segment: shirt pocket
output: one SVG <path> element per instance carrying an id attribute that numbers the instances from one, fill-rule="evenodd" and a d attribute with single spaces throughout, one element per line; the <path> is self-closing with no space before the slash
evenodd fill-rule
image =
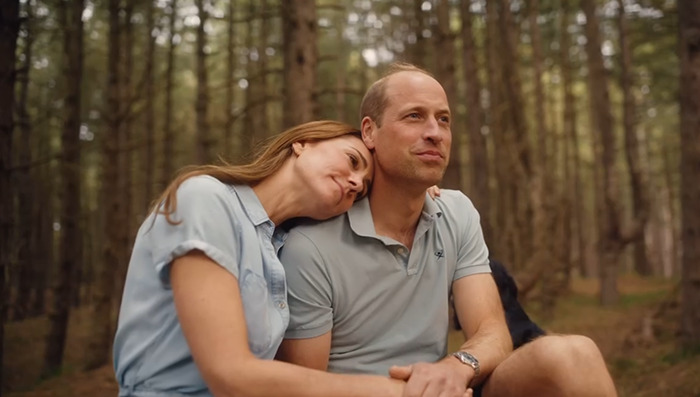
<path id="1" fill-rule="evenodd" d="M 265 278 L 248 269 L 245 269 L 240 285 L 241 293 L 245 314 L 249 346 L 252 352 L 258 357 L 264 355 L 270 348 L 272 344 L 270 313 L 271 308 L 268 287 Z"/>

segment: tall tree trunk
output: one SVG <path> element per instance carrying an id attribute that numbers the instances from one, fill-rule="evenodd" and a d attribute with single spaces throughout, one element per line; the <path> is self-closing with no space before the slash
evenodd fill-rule
<path id="1" fill-rule="evenodd" d="M 108 54 L 107 109 L 113 110 L 106 113 L 107 127 L 102 141 L 101 162 L 102 174 L 100 192 L 100 201 L 104 206 L 105 221 L 103 222 L 104 232 L 101 262 L 97 272 L 96 286 L 91 315 L 92 325 L 86 351 L 85 369 L 93 369 L 108 363 L 112 334 L 112 299 L 114 292 L 114 281 L 116 270 L 120 265 L 120 254 L 118 244 L 121 237 L 119 226 L 122 221 L 123 201 L 119 191 L 120 185 L 119 149 L 122 118 L 121 89 L 121 83 L 119 65 L 120 59 L 120 0 L 108 0 L 109 13 Z"/>
<path id="2" fill-rule="evenodd" d="M 511 207 L 512 185 L 510 181 L 511 172 L 509 148 L 507 146 L 507 104 L 505 98 L 504 83 L 501 77 L 500 36 L 498 26 L 498 11 L 496 1 L 486 2 L 486 39 L 487 69 L 493 72 L 487 74 L 489 94 L 488 117 L 488 124 L 490 133 L 493 137 L 493 156 L 492 163 L 497 184 L 494 194 L 496 202 L 494 228 L 500 232 L 498 238 L 494 239 L 490 251 L 491 256 L 511 265 L 512 270 L 516 268 L 515 257 L 516 224 L 515 219 L 515 210 Z"/>
<path id="3" fill-rule="evenodd" d="M 34 34 L 32 27 L 34 15 L 33 11 L 34 3 L 29 1 L 24 3 L 24 7 L 26 18 L 24 22 L 24 60 L 17 76 L 18 87 L 17 94 L 17 123 L 19 136 L 16 145 L 16 150 L 18 166 L 13 177 L 17 192 L 17 221 L 18 237 L 16 243 L 18 270 L 17 280 L 13 283 L 17 286 L 17 297 L 14 301 L 13 310 L 13 320 L 20 320 L 31 315 L 32 293 L 37 292 L 34 283 L 37 262 L 33 254 L 39 252 L 31 246 L 31 240 L 33 230 L 31 220 L 33 202 L 32 197 L 32 191 L 36 189 L 37 185 L 32 179 L 31 160 L 31 140 L 32 134 L 28 106 L 30 74 L 32 69 Z"/>
<path id="4" fill-rule="evenodd" d="M 229 0 L 228 5 L 227 36 L 227 62 L 225 92 L 225 107 L 226 105 L 224 135 L 224 151 L 235 156 L 239 156 L 239 146 L 234 139 L 234 124 L 235 120 L 234 111 L 234 105 L 235 101 L 234 92 L 235 83 L 236 55 L 235 16 L 236 4 L 236 0 Z"/>
<path id="5" fill-rule="evenodd" d="M 408 22 L 413 40 L 409 42 L 408 51 L 408 61 L 414 64 L 427 68 L 428 57 L 426 55 L 426 39 L 423 34 L 426 27 L 425 18 L 425 13 L 422 9 L 422 6 L 425 0 L 407 0 L 406 9 L 412 10 L 411 17 Z"/>
<path id="6" fill-rule="evenodd" d="M 197 77 L 196 115 L 197 135 L 197 160 L 199 164 L 207 164 L 213 162 L 215 155 L 213 152 L 214 142 L 210 129 L 208 118 L 209 97 L 208 80 L 208 72 L 206 63 L 207 57 L 207 36 L 205 32 L 205 25 L 207 24 L 209 15 L 207 8 L 208 0 L 196 0 L 196 4 L 198 9 L 199 22 L 197 29 L 196 65 Z"/>
<path id="7" fill-rule="evenodd" d="M 134 29 L 132 21 L 135 4 L 135 0 L 122 0 L 124 5 L 120 36 L 121 51 L 120 55 L 123 61 L 119 70 L 120 75 L 119 100 L 118 114 L 121 119 L 119 125 L 118 161 L 119 177 L 118 197 L 122 202 L 118 222 L 109 226 L 118 229 L 118 238 L 115 242 L 118 257 L 113 286 L 113 313 L 118 311 L 121 301 L 121 294 L 125 280 L 129 257 L 130 257 L 131 237 L 136 232 L 136 225 L 134 213 L 134 199 L 135 195 L 134 180 L 135 141 L 133 131 L 134 104 L 136 90 L 133 86 L 132 79 L 134 68 Z"/>
<path id="8" fill-rule="evenodd" d="M 695 0 L 678 0 L 680 43 L 681 72 L 680 83 L 681 153 L 681 211 L 682 227 L 681 238 L 683 250 L 682 257 L 682 305 L 681 326 L 683 346 L 696 349 L 700 344 L 700 271 L 700 98 L 700 37 L 700 3 Z"/>
<path id="9" fill-rule="evenodd" d="M 530 194 L 530 185 L 532 181 L 532 171 L 528 128 L 525 117 L 525 104 L 523 97 L 521 78 L 519 74 L 516 39 L 517 35 L 509 0 L 498 0 L 499 15 L 498 24 L 502 45 L 499 55 L 501 59 L 501 73 L 508 101 L 508 121 L 512 129 L 509 132 L 506 144 L 511 150 L 507 160 L 511 162 L 510 176 L 507 181 L 512 185 L 510 194 L 507 198 L 510 202 L 516 222 L 516 233 L 514 241 L 514 261 L 518 267 L 524 267 L 531 262 L 533 236 L 531 219 L 532 201 Z M 536 271 L 531 273 L 527 285 L 522 286 L 524 291 L 528 290 L 540 275 Z"/>
<path id="10" fill-rule="evenodd" d="M 258 113 L 258 118 L 256 127 L 256 131 L 263 139 L 267 139 L 272 133 L 269 126 L 268 109 L 268 99 L 269 89 L 268 85 L 269 63 L 267 52 L 267 48 L 269 44 L 270 26 L 269 20 L 270 14 L 268 0 L 259 0 L 260 4 L 261 16 L 260 31 L 258 48 L 259 56 L 259 72 L 260 77 L 259 88 L 259 94 L 260 110 Z"/>
<path id="11" fill-rule="evenodd" d="M 619 298 L 619 292 L 617 286 L 617 278 L 618 264 L 623 246 L 621 238 L 619 191 L 619 180 L 616 168 L 616 148 L 609 94 L 607 73 L 605 69 L 601 49 L 601 40 L 595 0 L 581 0 L 581 5 L 586 17 L 586 51 L 588 56 L 589 74 L 589 92 L 592 112 L 594 123 L 593 128 L 597 130 L 601 147 L 600 163 L 602 167 L 603 197 L 599 227 L 600 249 L 602 262 L 600 272 L 600 299 L 602 304 L 609 305 L 616 303 Z"/>
<path id="12" fill-rule="evenodd" d="M 284 129 L 289 127 L 316 119 L 315 98 L 317 59 L 318 61 L 316 8 L 314 0 L 283 0 L 281 5 L 284 43 L 283 41 L 284 63 L 284 105 Z"/>
<path id="13" fill-rule="evenodd" d="M 438 0 L 436 7 L 436 22 L 433 26 L 434 35 L 435 39 L 434 44 L 434 52 L 441 55 L 435 58 L 435 69 L 437 78 L 445 89 L 453 113 L 456 113 L 457 100 L 456 87 L 454 36 L 450 28 L 450 5 L 448 0 Z M 450 153 L 450 159 L 443 179 L 441 183 L 445 188 L 461 190 L 462 188 L 461 183 L 462 179 L 461 172 L 461 156 L 460 156 L 462 136 L 460 128 L 456 128 L 455 119 L 453 117 L 452 142 Z"/>
<path id="14" fill-rule="evenodd" d="M 623 97 L 623 122 L 626 158 L 628 166 L 631 186 L 633 219 L 641 230 L 638 236 L 632 241 L 634 253 L 634 269 L 641 275 L 648 276 L 652 274 L 651 264 L 647 257 L 644 237 L 649 213 L 649 191 L 645 168 L 642 163 L 641 150 L 638 135 L 636 116 L 636 107 L 633 90 L 632 56 L 629 41 L 629 34 L 626 21 L 625 0 L 618 0 L 618 32 L 620 40 L 621 62 L 620 80 Z"/>
<path id="15" fill-rule="evenodd" d="M 571 171 L 570 176 L 567 180 L 569 195 L 569 200 L 572 212 L 572 251 L 576 253 L 575 262 L 571 267 L 579 269 L 580 274 L 586 277 L 591 276 L 586 267 L 586 247 L 584 227 L 584 209 L 582 197 L 581 176 L 581 160 L 576 118 L 576 99 L 573 91 L 572 62 L 569 54 L 571 43 L 569 30 L 571 8 L 569 0 L 561 0 L 561 19 L 560 32 L 561 42 L 560 46 L 562 83 L 563 96 L 564 100 L 563 123 L 564 139 L 568 141 L 570 146 L 570 156 L 567 156 Z"/>
<path id="16" fill-rule="evenodd" d="M 155 26 L 155 6 L 153 2 L 148 2 L 146 13 L 147 37 L 146 36 L 147 43 L 144 79 L 145 87 L 145 121 L 144 125 L 145 133 L 145 150 L 142 151 L 143 156 L 142 160 L 145 192 L 144 191 L 144 198 L 138 213 L 141 213 L 148 208 L 155 195 L 154 191 L 156 176 L 155 161 L 156 157 L 155 142 L 155 103 L 156 99 L 155 84 L 155 38 L 154 34 Z"/>
<path id="17" fill-rule="evenodd" d="M 7 0 L 0 3 L 0 191 L 4 192 L 0 196 L 0 363 L 4 357 L 4 326 L 7 308 L 7 296 L 5 274 L 10 264 L 10 247 L 12 210 L 11 177 L 11 153 L 14 125 L 13 121 L 16 47 L 20 24 L 19 13 L 19 0 Z M 0 395 L 3 388 L 3 366 L 0 364 Z"/>
<path id="18" fill-rule="evenodd" d="M 259 138 L 256 137 L 262 132 L 257 129 L 256 121 L 259 116 L 258 112 L 259 100 L 259 85 L 260 69 L 258 68 L 259 52 L 256 46 L 256 41 L 259 36 L 260 32 L 256 30 L 257 26 L 256 21 L 258 15 L 256 12 L 256 6 L 259 0 L 248 0 L 248 17 L 246 23 L 245 47 L 247 50 L 246 64 L 247 86 L 245 90 L 245 112 L 243 116 L 243 128 L 241 132 L 241 140 L 244 153 L 250 153 L 255 147 Z"/>
<path id="19" fill-rule="evenodd" d="M 490 175 L 488 157 L 488 150 L 486 138 L 482 132 L 483 124 L 483 110 L 481 104 L 481 93 L 482 89 L 478 71 L 477 50 L 474 39 L 472 22 L 473 16 L 470 10 L 470 1 L 462 1 L 460 5 L 462 27 L 461 31 L 462 47 L 462 61 L 464 70 L 465 90 L 465 98 L 467 125 L 471 163 L 469 167 L 471 173 L 469 194 L 481 216 L 481 223 L 486 243 L 491 244 L 493 239 L 492 232 L 489 181 Z"/>
<path id="20" fill-rule="evenodd" d="M 168 32 L 169 38 L 167 57 L 167 64 L 165 78 L 165 98 L 164 121 L 163 146 L 163 154 L 162 152 L 163 164 L 161 178 L 161 188 L 165 188 L 170 182 L 174 175 L 175 170 L 174 155 L 174 145 L 175 135 L 173 129 L 173 106 L 174 84 L 175 58 L 176 43 L 175 22 L 178 15 L 177 10 L 177 0 L 170 0 L 170 7 Z"/>
<path id="21" fill-rule="evenodd" d="M 535 125 L 536 131 L 535 138 L 537 150 L 533 150 L 536 158 L 532 162 L 532 176 L 529 189 L 533 212 L 533 225 L 532 229 L 533 247 L 532 262 L 530 268 L 534 270 L 534 274 L 542 275 L 540 301 L 544 316 L 551 318 L 554 311 L 559 285 L 557 280 L 563 273 L 568 264 L 557 261 L 553 255 L 556 246 L 560 246 L 566 237 L 556 233 L 557 239 L 553 238 L 551 231 L 557 227 L 555 220 L 555 212 L 562 208 L 553 208 L 553 202 L 556 196 L 551 187 L 551 177 L 547 170 L 553 168 L 549 167 L 547 144 L 548 128 L 545 118 L 545 108 L 546 100 L 542 81 L 543 77 L 543 57 L 541 45 L 541 35 L 537 19 L 540 7 L 539 0 L 527 0 L 529 27 L 533 53 L 533 65 L 534 77 L 533 81 L 535 97 Z"/>
<path id="22" fill-rule="evenodd" d="M 44 357 L 44 374 L 52 374 L 59 370 L 62 363 L 73 288 L 74 271 L 81 265 L 80 241 L 82 236 L 80 228 L 80 180 L 80 144 L 79 137 L 80 131 L 82 66 L 83 58 L 83 28 L 82 15 L 84 7 L 83 0 L 67 2 L 62 9 L 64 37 L 64 78 L 66 91 L 64 98 L 64 122 L 62 134 L 61 179 L 60 247 L 59 264 L 48 314 L 49 326 Z"/>

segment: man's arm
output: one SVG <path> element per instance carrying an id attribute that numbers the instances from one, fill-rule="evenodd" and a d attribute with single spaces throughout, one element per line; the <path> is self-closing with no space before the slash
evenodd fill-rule
<path id="1" fill-rule="evenodd" d="M 466 341 L 460 348 L 461 351 L 467 351 L 479 360 L 480 368 L 480 377 L 469 381 L 471 385 L 478 384 L 493 371 L 498 364 L 503 361 L 512 350 L 512 341 L 506 324 L 505 317 L 496 285 L 490 274 L 478 274 L 457 279 L 453 284 L 453 290 L 455 307 Z M 457 361 L 456 358 L 448 356 L 445 360 Z"/>
<path id="2" fill-rule="evenodd" d="M 318 337 L 303 339 L 285 339 L 282 343 L 277 353 L 276 359 L 287 362 L 325 371 L 328 367 L 332 333 L 328 332 Z"/>
<path id="3" fill-rule="evenodd" d="M 461 323 L 464 324 L 463 331 L 467 340 L 459 349 L 468 352 L 479 360 L 480 372 L 478 378 L 474 378 L 475 372 L 471 366 L 463 364 L 456 358 L 450 355 L 435 363 L 418 363 L 404 367 L 392 367 L 390 374 L 393 378 L 407 380 L 407 385 L 404 393 L 404 397 L 431 395 L 428 391 L 441 389 L 453 392 L 460 388 L 464 390 L 468 385 L 473 386 L 483 381 L 493 370 L 512 350 L 511 338 L 507 328 L 497 289 L 490 274 L 486 273 L 463 277 L 452 283 L 456 310 Z"/>

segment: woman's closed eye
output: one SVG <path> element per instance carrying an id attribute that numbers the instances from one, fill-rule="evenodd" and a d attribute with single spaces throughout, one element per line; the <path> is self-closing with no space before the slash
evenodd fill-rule
<path id="1" fill-rule="evenodd" d="M 359 160 L 357 156 L 353 154 L 348 154 L 352 168 L 352 169 L 357 170 L 359 167 Z"/>

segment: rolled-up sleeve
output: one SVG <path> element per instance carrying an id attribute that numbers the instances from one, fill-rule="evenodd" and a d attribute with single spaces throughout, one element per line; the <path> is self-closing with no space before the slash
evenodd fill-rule
<path id="1" fill-rule="evenodd" d="M 147 235 L 153 246 L 153 262 L 163 287 L 170 288 L 170 265 L 173 260 L 193 250 L 198 250 L 238 278 L 239 272 L 239 234 L 235 231 L 240 229 L 233 213 L 231 195 L 228 186 L 211 177 L 202 176 L 186 179 L 177 190 L 177 209 L 170 217 L 178 224 L 170 224 L 163 215 L 157 215 Z"/>

